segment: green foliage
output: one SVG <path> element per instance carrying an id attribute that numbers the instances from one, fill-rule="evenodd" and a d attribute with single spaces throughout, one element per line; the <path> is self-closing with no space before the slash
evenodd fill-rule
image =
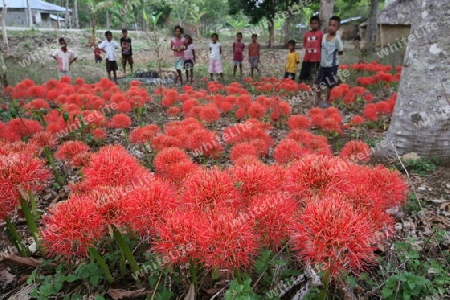
<path id="1" fill-rule="evenodd" d="M 412 274 L 411 272 L 404 271 L 389 277 L 386 283 L 381 292 L 383 299 L 389 300 L 394 299 L 410 299 L 413 297 L 418 297 L 422 295 L 427 295 L 428 293 L 431 282 L 427 279 L 421 276 Z"/>
<path id="2" fill-rule="evenodd" d="M 423 158 L 422 157 L 416 160 L 410 159 L 409 159 L 402 161 L 404 166 L 408 172 L 413 173 L 415 173 L 421 176 L 424 176 L 434 171 L 438 163 L 438 160 L 434 158 L 431 159 Z M 399 171 L 404 172 L 404 169 L 400 162 L 396 162 L 395 166 Z"/>
<path id="3" fill-rule="evenodd" d="M 225 299 L 228 300 L 256 300 L 263 299 L 255 293 L 251 285 L 251 278 L 247 276 L 247 277 L 242 284 L 237 281 L 238 280 L 233 280 L 230 284 L 229 288 L 226 293 L 225 295 Z"/>

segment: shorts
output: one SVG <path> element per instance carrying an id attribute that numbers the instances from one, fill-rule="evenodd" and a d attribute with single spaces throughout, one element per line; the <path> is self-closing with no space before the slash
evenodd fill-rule
<path id="1" fill-rule="evenodd" d="M 237 61 L 233 60 L 233 64 L 234 66 L 241 65 L 242 65 L 242 62 L 244 61 Z"/>
<path id="2" fill-rule="evenodd" d="M 177 70 L 183 70 L 184 68 L 184 58 L 182 57 L 177 57 L 174 64 L 174 68 Z"/>
<path id="3" fill-rule="evenodd" d="M 118 70 L 118 66 L 116 61 L 109 61 L 107 58 L 106 60 L 106 70 L 109 74 L 112 71 L 116 71 Z"/>
<path id="4" fill-rule="evenodd" d="M 258 68 L 258 62 L 259 58 L 257 57 L 250 57 L 249 59 L 250 67 L 253 68 Z"/>
<path id="5" fill-rule="evenodd" d="M 289 78 L 293 80 L 295 80 L 295 78 L 296 74 L 294 73 L 292 73 L 286 72 L 284 78 Z"/>
<path id="6" fill-rule="evenodd" d="M 317 72 L 320 66 L 320 62 L 317 62 L 303 61 L 299 78 L 299 80 L 309 80 L 314 78 L 317 74 Z"/>
<path id="7" fill-rule="evenodd" d="M 184 69 L 188 70 L 193 69 L 194 63 L 193 59 L 187 59 L 185 60 L 184 61 Z"/>
<path id="8" fill-rule="evenodd" d="M 133 64 L 133 60 L 132 55 L 122 55 L 122 65 L 126 65 L 127 63 L 127 62 L 131 65 Z"/>
<path id="9" fill-rule="evenodd" d="M 324 67 L 320 66 L 316 80 L 315 84 L 319 86 L 326 84 L 325 85 L 330 89 L 338 85 L 338 80 L 337 75 L 339 67 L 339 65 L 335 65 L 337 66 L 328 67 Z"/>
<path id="10" fill-rule="evenodd" d="M 208 73 L 219 73 L 219 74 L 223 72 L 221 62 L 220 60 L 210 60 L 209 63 L 208 69 Z"/>
<path id="11" fill-rule="evenodd" d="M 102 61 L 102 57 L 95 57 L 95 62 L 97 63 L 101 63 Z"/>
<path id="12" fill-rule="evenodd" d="M 62 77 L 66 77 L 66 76 L 70 78 L 71 78 L 71 70 L 65 71 L 59 71 L 58 69 L 58 78 L 61 79 Z"/>

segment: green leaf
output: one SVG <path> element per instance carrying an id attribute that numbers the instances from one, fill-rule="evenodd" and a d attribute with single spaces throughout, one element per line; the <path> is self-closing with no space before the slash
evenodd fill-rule
<path id="1" fill-rule="evenodd" d="M 97 275 L 93 275 L 92 277 L 91 275 L 89 280 L 91 284 L 95 287 L 97 287 L 98 286 L 100 277 Z"/>
<path id="2" fill-rule="evenodd" d="M 79 277 L 73 274 L 69 274 L 68 276 L 67 274 L 66 281 L 69 283 L 75 282 L 75 281 L 80 279 Z"/>
<path id="3" fill-rule="evenodd" d="M 175 295 L 172 291 L 168 290 L 164 290 L 159 292 L 155 295 L 155 299 L 158 300 L 171 300 Z"/>
<path id="4" fill-rule="evenodd" d="M 387 287 L 384 287 L 381 292 L 382 298 L 384 299 L 388 299 L 391 295 L 392 297 L 393 291 L 393 290 Z"/>
<path id="5" fill-rule="evenodd" d="M 100 295 L 96 295 L 95 298 L 95 300 L 105 300 L 105 298 L 104 297 Z"/>

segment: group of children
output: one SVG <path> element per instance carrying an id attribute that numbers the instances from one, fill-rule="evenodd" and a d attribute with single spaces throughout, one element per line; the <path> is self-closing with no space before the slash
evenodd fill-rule
<path id="1" fill-rule="evenodd" d="M 195 49 L 192 38 L 191 36 L 187 35 L 182 36 L 183 32 L 183 28 L 177 25 L 174 29 L 174 37 L 171 41 L 171 50 L 174 52 L 175 62 L 174 66 L 177 72 L 177 75 L 175 79 L 175 84 L 179 82 L 183 85 L 182 70 L 186 70 L 186 81 L 192 83 L 193 77 L 193 68 L 196 60 Z M 209 57 L 208 72 L 213 80 L 214 74 L 218 74 L 223 79 L 223 70 L 221 62 L 222 47 L 217 33 L 213 33 L 211 37 L 212 42 L 208 45 L 209 53 Z M 236 41 L 232 44 L 233 50 L 233 76 L 236 76 L 237 69 L 239 65 L 241 77 L 242 75 L 242 64 L 244 60 L 244 55 L 245 45 L 242 41 L 242 32 L 237 32 Z M 249 59 L 251 71 L 251 75 L 253 78 L 255 68 L 260 75 L 259 62 L 260 64 L 260 46 L 257 41 L 257 34 L 252 34 L 252 41 L 249 45 Z"/>
<path id="2" fill-rule="evenodd" d="M 327 100 L 329 100 L 331 89 L 338 84 L 337 77 L 339 66 L 338 56 L 343 54 L 343 42 L 337 34 L 340 24 L 340 18 L 336 16 L 331 17 L 328 23 L 327 33 L 323 34 L 320 29 L 320 19 L 314 15 L 310 20 L 311 30 L 306 33 L 303 39 L 303 46 L 305 50 L 305 54 L 303 58 L 299 81 L 308 81 L 313 86 L 313 75 L 317 74 L 314 85 L 321 88 L 316 90 L 318 106 L 326 107 L 329 103 L 321 101 L 321 90 L 327 88 Z M 177 73 L 174 84 L 183 84 L 182 69 L 186 71 L 186 81 L 193 82 L 193 70 L 196 60 L 196 54 L 191 35 L 183 35 L 183 27 L 177 25 L 174 29 L 174 36 L 171 42 L 170 47 L 174 54 L 175 61 L 174 66 Z M 97 63 L 102 62 L 102 53 L 106 53 L 106 70 L 110 80 L 112 71 L 116 83 L 118 68 L 116 50 L 120 45 L 112 40 L 112 33 L 108 30 L 105 34 L 106 40 L 99 43 L 94 50 L 95 59 Z M 52 57 L 58 61 L 58 77 L 69 76 L 72 63 L 77 60 L 77 56 L 67 48 L 67 44 L 62 37 L 59 41 L 61 49 L 52 53 Z M 211 37 L 212 41 L 209 45 L 209 59 L 208 72 L 213 80 L 213 74 L 218 74 L 223 79 L 223 70 L 221 62 L 222 47 L 217 33 L 213 33 Z M 295 80 L 297 67 L 301 60 L 295 49 L 296 41 L 290 40 L 287 45 L 289 50 L 286 60 L 285 77 Z M 245 45 L 242 40 L 242 33 L 238 32 L 232 46 L 233 52 L 233 76 L 236 76 L 238 66 L 242 77 L 242 66 L 244 59 Z M 122 36 L 120 41 L 123 71 L 126 75 L 126 64 L 130 65 L 131 72 L 133 72 L 133 64 L 131 40 L 126 29 L 122 29 Z M 257 34 L 252 34 L 252 42 L 248 45 L 251 76 L 253 77 L 255 68 L 260 75 L 260 46 L 257 40 Z"/>

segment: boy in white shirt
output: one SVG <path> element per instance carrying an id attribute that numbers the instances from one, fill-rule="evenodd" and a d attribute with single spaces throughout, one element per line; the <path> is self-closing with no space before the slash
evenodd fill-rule
<path id="1" fill-rule="evenodd" d="M 57 71 L 58 69 L 58 78 L 60 79 L 65 76 L 71 78 L 71 66 L 73 62 L 77 60 L 77 55 L 73 52 L 68 49 L 67 48 L 67 44 L 64 38 L 60 38 L 59 41 L 61 48 L 53 52 L 51 55 L 57 62 L 58 64 Z"/>
<path id="2" fill-rule="evenodd" d="M 115 50 L 119 48 L 119 44 L 117 42 L 113 41 L 112 40 L 112 33 L 109 31 L 105 31 L 106 40 L 101 43 L 98 47 L 99 49 L 103 50 L 106 54 L 106 70 L 108 74 L 109 79 L 111 80 L 111 72 L 113 72 L 114 78 L 114 82 L 117 83 L 117 69 L 118 71 L 117 58 L 116 52 Z"/>
<path id="3" fill-rule="evenodd" d="M 209 50 L 210 52 L 209 57 L 209 61 L 208 72 L 210 73 L 211 79 L 212 81 L 213 79 L 213 75 L 214 73 L 219 74 L 221 79 L 223 79 L 223 73 L 221 61 L 221 56 L 222 50 L 217 33 L 213 33 L 211 37 L 212 41 L 209 45 Z"/>

